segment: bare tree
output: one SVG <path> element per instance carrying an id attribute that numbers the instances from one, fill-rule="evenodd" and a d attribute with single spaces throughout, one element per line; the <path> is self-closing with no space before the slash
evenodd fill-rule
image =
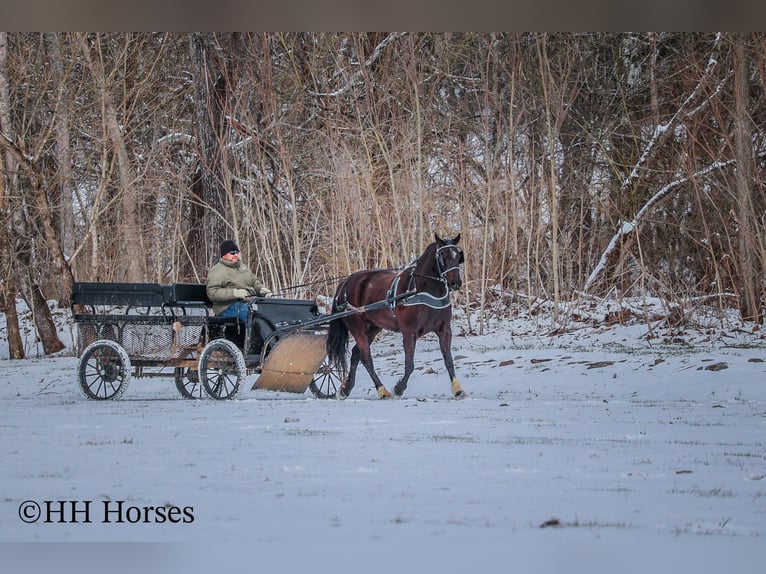
<path id="1" fill-rule="evenodd" d="M 15 281 L 12 255 L 13 251 L 10 234 L 9 207 L 9 198 L 13 176 L 9 170 L 14 167 L 14 160 L 10 150 L 0 147 L 3 153 L 0 157 L 0 180 L 3 184 L 3 188 L 0 193 L 0 268 L 2 272 L 0 282 L 0 290 L 2 294 L 2 310 L 5 314 L 8 337 L 9 356 L 13 359 L 22 359 L 25 355 L 20 332 L 16 303 L 17 286 Z M 8 77 L 6 71 L 8 52 L 8 34 L 0 31 L 0 137 L 3 137 L 4 131 L 10 128 L 10 98 Z"/>
<path id="2" fill-rule="evenodd" d="M 45 49 L 51 64 L 53 81 L 57 84 L 58 88 L 55 112 L 55 136 L 56 144 L 55 148 L 56 166 L 55 184 L 51 190 L 51 204 L 55 206 L 56 226 L 58 241 L 66 255 L 71 256 L 74 251 L 74 228 L 72 199 L 73 195 L 73 177 L 70 135 L 70 124 L 72 123 L 70 99 L 67 94 L 70 84 L 69 78 L 70 70 L 65 64 L 61 48 L 59 35 L 52 33 L 44 33 Z M 68 300 L 70 285 L 63 285 L 62 297 Z"/>
<path id="3" fill-rule="evenodd" d="M 763 279 L 762 270 L 759 265 L 756 225 L 756 215 L 754 211 L 752 169 L 753 159 L 751 119 L 748 105 L 750 86 L 749 62 L 746 53 L 746 34 L 737 33 L 733 35 L 734 98 L 735 102 L 734 121 L 734 154 L 737 160 L 736 171 L 738 242 L 739 251 L 738 272 L 740 285 L 739 304 L 742 318 L 748 321 L 760 322 L 763 315 Z"/>
<path id="4" fill-rule="evenodd" d="M 26 152 L 11 134 L 17 134 L 11 114 L 8 73 L 8 36 L 4 35 L 0 40 L 0 147 L 6 151 L 3 155 L 5 180 L 4 185 L 11 193 L 4 199 L 8 225 L 5 231 L 8 239 L 6 244 L 5 261 L 12 277 L 9 286 L 15 285 L 20 288 L 33 315 L 36 328 L 46 354 L 64 349 L 64 344 L 60 341 L 33 261 L 35 236 L 32 232 L 30 219 L 41 225 L 43 242 L 53 254 L 53 262 L 64 285 L 71 285 L 71 272 L 61 252 L 53 226 L 50 206 L 45 191 L 43 171 L 39 164 L 39 154 Z M 15 307 L 15 293 L 10 292 L 5 298 L 7 308 Z M 19 348 L 13 348 L 13 354 L 18 354 Z M 10 329 L 16 329 L 16 325 L 12 325 Z M 17 347 L 17 340 L 12 343 Z"/>
<path id="5" fill-rule="evenodd" d="M 128 151 L 128 147 L 120 124 L 115 103 L 109 90 L 110 78 L 104 65 L 101 34 L 95 34 L 92 38 L 83 33 L 79 38 L 80 49 L 90 71 L 102 109 L 105 134 L 110 140 L 117 157 L 120 186 L 120 208 L 119 241 L 122 247 L 121 253 L 146 252 L 138 214 L 137 179 Z M 129 256 L 124 259 L 126 264 L 125 281 L 140 282 L 145 276 L 144 261 L 137 257 Z M 128 47 L 131 40 L 129 35 L 126 39 L 124 49 Z"/>

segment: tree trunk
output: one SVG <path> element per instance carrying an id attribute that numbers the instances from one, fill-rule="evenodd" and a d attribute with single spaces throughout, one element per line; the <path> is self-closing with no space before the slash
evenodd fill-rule
<path id="1" fill-rule="evenodd" d="M 19 288 L 33 315 L 35 326 L 45 354 L 49 354 L 62 350 L 65 346 L 58 337 L 52 315 L 34 270 L 33 255 L 34 248 L 32 234 L 24 205 L 19 201 L 13 206 L 10 216 L 11 220 L 10 231 L 11 242 L 14 248 L 12 268 L 12 273 L 17 279 Z"/>
<path id="2" fill-rule="evenodd" d="M 16 284 L 11 267 L 13 258 L 9 234 L 8 207 L 8 200 L 5 193 L 10 193 L 10 186 L 4 184 L 0 190 L 0 270 L 0 292 L 2 296 L 3 310 L 6 316 L 6 321 L 9 355 L 10 359 L 24 359 L 23 343 L 21 338 L 16 303 Z M 0 131 L 7 129 L 5 125 L 9 118 L 8 98 L 9 100 L 6 71 L 7 33 L 0 31 Z M 13 166 L 13 158 L 9 150 L 3 148 L 0 157 L 0 182 L 11 181 L 8 175 Z"/>
<path id="3" fill-rule="evenodd" d="M 191 49 L 195 89 L 194 110 L 194 128 L 197 144 L 198 164 L 191 187 L 194 194 L 192 204 L 203 208 L 191 208 L 187 238 L 192 264 L 198 269 L 207 269 L 217 253 L 217 247 L 220 241 L 226 238 L 236 239 L 234 232 L 226 232 L 226 220 L 228 211 L 222 173 L 222 143 L 224 120 L 223 105 L 228 95 L 228 80 L 224 71 L 217 70 L 212 52 L 215 48 L 207 34 L 194 33 L 191 37 Z"/>
<path id="4" fill-rule="evenodd" d="M 755 229 L 756 216 L 753 209 L 752 184 L 752 156 L 751 118 L 748 110 L 749 88 L 748 62 L 745 51 L 746 34 L 738 33 L 733 36 L 734 47 L 733 54 L 735 105 L 734 130 L 735 155 L 737 162 L 736 176 L 737 196 L 738 243 L 739 306 L 742 320 L 760 322 L 761 318 L 761 298 L 760 275 L 757 254 L 758 246 Z"/>
<path id="5" fill-rule="evenodd" d="M 551 91 L 554 87 L 552 76 L 550 72 L 545 35 L 540 39 L 538 38 L 537 46 L 540 63 L 540 75 L 544 98 L 546 135 L 547 144 L 548 194 L 550 224 L 551 264 L 554 302 L 553 314 L 555 322 L 558 322 L 559 316 L 560 291 L 559 234 L 558 185 L 556 163 L 556 148 L 555 144 L 558 138 L 558 130 L 560 123 L 560 118 L 556 118 L 556 126 L 552 117 L 551 108 L 554 104 Z M 543 182 L 547 179 L 543 176 Z"/>
<path id="6" fill-rule="evenodd" d="M 3 300 L 3 304 L 6 317 L 6 321 L 9 355 L 9 359 L 24 359 L 25 355 L 22 338 L 20 332 L 19 320 L 16 305 L 16 285 L 12 275 L 8 275 L 6 280 L 3 284 L 2 294 Z"/>
<path id="7" fill-rule="evenodd" d="M 68 84 L 65 72 L 64 60 L 61 49 L 59 36 L 53 32 L 44 34 L 46 49 L 56 81 L 59 87 L 57 112 L 54 119 L 55 123 L 56 151 L 55 150 L 57 174 L 55 184 L 51 186 L 51 202 L 57 209 L 57 213 L 53 220 L 56 226 L 58 241 L 64 254 L 68 257 L 72 256 L 75 247 L 74 228 L 74 217 L 72 201 L 73 189 L 72 158 L 70 139 L 71 106 L 67 88 Z M 67 301 L 61 301 L 62 305 L 68 305 Z M 65 297 L 69 296 L 68 289 Z"/>
<path id="8" fill-rule="evenodd" d="M 3 310 L 6 316 L 6 320 L 9 354 L 10 359 L 20 359 L 24 358 L 23 344 L 20 333 L 16 303 L 16 284 L 12 270 L 13 252 L 10 241 L 8 216 L 9 204 L 6 194 L 10 194 L 10 185 L 4 185 L 0 189 L 0 271 L 0 292 L 2 296 Z M 9 90 L 6 71 L 7 53 L 7 32 L 0 32 L 0 131 L 10 130 L 10 126 L 6 126 L 6 122 L 10 121 Z M 10 151 L 4 148 L 0 148 L 0 182 L 10 182 L 14 159 Z"/>
<path id="9" fill-rule="evenodd" d="M 30 298 L 25 297 L 28 305 L 32 310 L 34 322 L 39 339 L 43 346 L 44 355 L 48 355 L 57 352 L 65 348 L 65 346 L 58 336 L 56 326 L 46 300 L 39 285 L 34 284 L 29 287 Z"/>

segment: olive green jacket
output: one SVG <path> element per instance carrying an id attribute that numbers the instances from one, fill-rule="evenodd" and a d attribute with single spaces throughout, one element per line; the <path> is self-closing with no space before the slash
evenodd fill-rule
<path id="1" fill-rule="evenodd" d="M 218 263 L 209 270 L 207 281 L 207 295 L 213 303 L 213 313 L 218 314 L 231 304 L 239 300 L 233 293 L 233 289 L 247 289 L 253 297 L 264 295 L 267 290 L 263 284 L 258 280 L 248 267 L 240 262 L 230 262 L 221 258 Z"/>

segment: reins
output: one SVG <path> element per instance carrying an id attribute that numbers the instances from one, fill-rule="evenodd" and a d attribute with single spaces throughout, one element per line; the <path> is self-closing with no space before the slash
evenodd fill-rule
<path id="1" fill-rule="evenodd" d="M 297 285 L 281 288 L 274 293 L 281 295 L 291 291 L 297 290 L 306 287 L 317 285 L 327 285 L 339 283 L 349 277 L 346 275 L 323 279 L 321 279 Z M 406 266 L 402 265 L 397 267 L 383 268 L 380 270 L 393 271 L 401 270 L 407 268 Z"/>
<path id="2" fill-rule="evenodd" d="M 414 278 L 419 277 L 441 283 L 445 289 L 445 294 L 440 297 L 427 293 L 419 292 L 398 303 L 406 306 L 411 305 L 423 304 L 435 308 L 443 308 L 449 305 L 449 297 L 450 289 L 445 276 L 452 270 L 459 269 L 459 265 L 454 265 L 446 269 L 442 269 L 443 261 L 441 251 L 447 249 L 458 249 L 456 245 L 448 244 L 436 248 L 434 255 L 438 276 L 425 274 L 416 271 L 418 263 L 422 256 L 407 264 L 394 267 L 380 269 L 384 271 L 399 271 L 390 287 L 395 291 L 403 271 L 410 271 L 410 283 L 407 291 L 415 291 Z M 347 276 L 338 276 L 281 288 L 277 294 L 283 294 L 306 287 L 338 283 L 347 278 Z M 413 301 L 408 303 L 409 299 Z"/>

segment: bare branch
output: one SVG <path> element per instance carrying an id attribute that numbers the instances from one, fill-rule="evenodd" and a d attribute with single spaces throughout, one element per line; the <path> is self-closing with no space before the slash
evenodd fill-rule
<path id="1" fill-rule="evenodd" d="M 716 56 L 722 35 L 718 32 L 705 70 L 694 89 L 689 95 L 670 119 L 663 124 L 656 126 L 650 139 L 647 143 L 641 156 L 634 166 L 630 173 L 623 181 L 620 187 L 620 192 L 628 189 L 639 176 L 640 169 L 656 154 L 658 148 L 661 143 L 686 114 L 687 107 L 696 100 L 703 86 L 712 73 L 718 61 Z M 696 113 L 703 103 L 690 113 Z"/>
<path id="2" fill-rule="evenodd" d="M 407 32 L 403 33 L 391 33 L 376 46 L 371 56 L 365 61 L 360 69 L 356 71 L 349 82 L 344 86 L 332 92 L 327 92 L 323 93 L 310 91 L 308 93 L 313 96 L 322 97 L 337 97 L 347 92 L 356 86 L 359 82 L 362 76 L 362 69 L 367 68 L 368 69 L 379 60 L 385 48 L 397 38 L 406 36 Z"/>
<path id="3" fill-rule="evenodd" d="M 583 292 L 587 292 L 594 284 L 596 280 L 604 270 L 609 257 L 614 251 L 621 239 L 633 233 L 645 217 L 666 197 L 673 191 L 692 180 L 731 166 L 737 162 L 734 158 L 723 162 L 715 162 L 703 169 L 696 172 L 690 176 L 680 178 L 664 186 L 646 202 L 631 221 L 624 221 L 610 241 L 607 247 L 602 254 L 598 263 L 586 281 L 583 287 Z M 757 155 L 759 157 L 766 157 L 766 152 Z"/>

